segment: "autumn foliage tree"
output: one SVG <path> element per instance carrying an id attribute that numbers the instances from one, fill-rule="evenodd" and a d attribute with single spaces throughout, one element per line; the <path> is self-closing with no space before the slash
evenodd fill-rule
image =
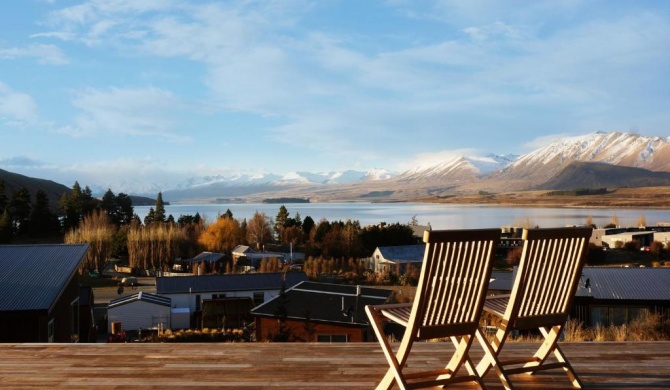
<path id="1" fill-rule="evenodd" d="M 198 238 L 198 243 L 202 245 L 207 251 L 219 252 L 229 254 L 235 246 L 241 243 L 243 237 L 239 221 L 233 218 L 225 216 L 225 215 L 220 217 L 213 223 L 208 225 Z"/>
<path id="2" fill-rule="evenodd" d="M 264 244 L 272 242 L 272 231 L 270 218 L 264 213 L 256 211 L 250 220 L 246 223 L 246 237 L 249 244 L 255 246 L 258 250 L 262 248 Z"/>
<path id="3" fill-rule="evenodd" d="M 110 221 L 106 213 L 102 210 L 96 210 L 86 216 L 78 226 L 68 231 L 65 236 L 65 243 L 89 243 L 89 248 L 86 258 L 82 264 L 80 270 L 93 270 L 102 271 L 106 261 L 110 254 L 112 249 L 113 238 L 116 228 Z"/>

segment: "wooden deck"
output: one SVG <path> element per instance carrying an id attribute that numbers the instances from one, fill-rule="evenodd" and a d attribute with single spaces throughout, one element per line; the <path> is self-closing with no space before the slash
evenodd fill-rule
<path id="1" fill-rule="evenodd" d="M 372 389 L 386 371 L 387 364 L 377 343 L 323 344 L 289 343 L 154 344 L 0 344 L 0 389 L 32 389 L 36 388 L 97 389 L 233 388 L 238 389 Z M 565 343 L 561 345 L 588 389 L 670 389 L 670 342 L 635 342 L 631 343 Z M 571 389 L 564 372 L 560 370 L 512 377 L 518 389 Z M 445 351 L 452 351 L 451 343 L 418 343 L 412 351 L 417 354 L 408 367 L 431 366 L 439 367 L 447 355 Z M 516 355 L 530 350 L 536 344 L 510 343 L 506 347 Z M 489 373 L 485 379 L 489 389 L 501 389 L 494 374 Z M 462 389 L 475 388 L 475 385 L 463 384 L 454 388 Z M 473 357 L 481 356 L 475 344 Z"/>

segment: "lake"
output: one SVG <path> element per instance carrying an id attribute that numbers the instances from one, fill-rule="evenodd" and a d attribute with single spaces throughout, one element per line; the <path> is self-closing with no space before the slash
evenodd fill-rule
<path id="1" fill-rule="evenodd" d="M 372 203 L 357 202 L 353 203 L 306 203 L 284 204 L 292 218 L 298 212 L 303 220 L 308 215 L 316 222 L 323 218 L 332 221 L 359 220 L 362 226 L 383 222 L 390 223 L 408 223 L 414 215 L 420 225 L 430 224 L 433 229 L 457 229 L 498 227 L 509 225 L 525 226 L 527 221 L 533 226 L 546 227 L 556 227 L 585 224 L 589 215 L 594 224 L 601 226 L 609 224 L 615 215 L 621 227 L 635 226 L 641 217 L 645 218 L 647 226 L 654 226 L 659 222 L 670 222 L 670 210 L 662 209 L 578 208 L 555 208 L 505 207 L 486 205 L 464 205 L 413 203 Z M 250 219 L 256 211 L 262 212 L 274 220 L 281 204 L 231 203 L 233 204 L 172 204 L 165 207 L 167 216 L 172 214 L 176 220 L 181 215 L 194 215 L 198 213 L 211 221 L 230 209 L 236 219 Z M 135 206 L 135 213 L 143 220 L 151 206 Z"/>

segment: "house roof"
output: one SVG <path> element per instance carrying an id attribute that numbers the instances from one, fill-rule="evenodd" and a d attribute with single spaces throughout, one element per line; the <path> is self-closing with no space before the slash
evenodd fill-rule
<path id="1" fill-rule="evenodd" d="M 670 300 L 670 268 L 621 268 L 599 267 L 584 267 L 577 295 L 582 296 L 591 296 L 596 299 L 607 300 Z M 590 294 L 585 285 L 587 277 L 590 285 Z"/>
<path id="2" fill-rule="evenodd" d="M 422 262 L 424 257 L 425 248 L 426 248 L 425 244 L 420 244 L 418 245 L 387 246 L 378 247 L 377 250 L 385 260 L 397 262 Z"/>
<path id="3" fill-rule="evenodd" d="M 221 253 L 207 252 L 202 252 L 190 260 L 190 262 L 194 263 L 203 262 L 216 262 L 224 258 L 226 256 L 225 255 Z"/>
<path id="4" fill-rule="evenodd" d="M 288 318 L 298 320 L 307 320 L 319 322 L 336 323 L 345 325 L 368 325 L 367 317 L 364 311 L 365 305 L 384 304 L 393 292 L 390 290 L 365 287 L 360 287 L 360 295 L 357 295 L 357 286 L 320 283 L 304 281 L 285 292 L 285 297 L 278 296 L 252 309 L 251 314 L 257 316 L 276 317 L 277 308 L 284 298 Z"/>
<path id="5" fill-rule="evenodd" d="M 50 310 L 64 289 L 75 275 L 81 262 L 85 256 L 88 249 L 88 244 L 59 244 L 57 245 L 0 245 L 0 307 L 0 311 Z"/>
<path id="6" fill-rule="evenodd" d="M 256 273 L 252 274 L 235 274 L 213 275 L 173 277 L 156 277 L 156 293 L 161 294 L 198 293 L 213 292 L 278 290 L 282 288 L 282 273 Z M 300 282 L 307 280 L 306 274 L 302 272 L 286 272 L 286 284 L 287 288 L 291 287 Z"/>
<path id="7" fill-rule="evenodd" d="M 243 255 L 249 253 L 255 253 L 255 250 L 252 248 L 248 246 L 244 245 L 237 245 L 232 251 L 233 254 Z"/>
<path id="8" fill-rule="evenodd" d="M 133 302 L 142 301 L 162 306 L 171 307 L 171 298 L 161 296 L 140 291 L 140 292 L 130 295 L 114 299 L 109 302 L 108 308 L 112 308 L 124 305 Z"/>

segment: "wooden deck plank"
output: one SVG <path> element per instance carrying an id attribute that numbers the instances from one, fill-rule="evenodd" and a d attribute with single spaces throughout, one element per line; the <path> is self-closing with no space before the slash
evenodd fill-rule
<path id="1" fill-rule="evenodd" d="M 318 388 L 329 389 L 372 389 L 387 370 L 387 364 L 377 343 L 323 344 L 291 343 L 264 343 L 252 344 L 211 343 L 207 344 L 0 344 L 0 387 L 12 389 L 62 388 L 67 389 L 119 389 L 131 387 L 135 389 L 183 388 L 306 389 Z M 561 343 L 562 347 L 588 389 L 670 389 L 670 342 L 629 342 L 625 343 Z M 413 348 L 414 356 L 409 362 L 409 369 L 423 369 L 440 368 L 453 351 L 452 343 L 419 343 Z M 560 369 L 532 375 L 518 375 L 512 378 L 518 389 L 571 389 L 567 377 Z M 533 343 L 510 343 L 508 347 L 511 359 L 529 353 L 538 345 Z M 484 380 L 491 390 L 502 388 L 491 372 Z M 458 389 L 476 388 L 468 383 L 452 387 Z M 476 360 L 483 355 L 473 347 L 473 356 Z"/>

